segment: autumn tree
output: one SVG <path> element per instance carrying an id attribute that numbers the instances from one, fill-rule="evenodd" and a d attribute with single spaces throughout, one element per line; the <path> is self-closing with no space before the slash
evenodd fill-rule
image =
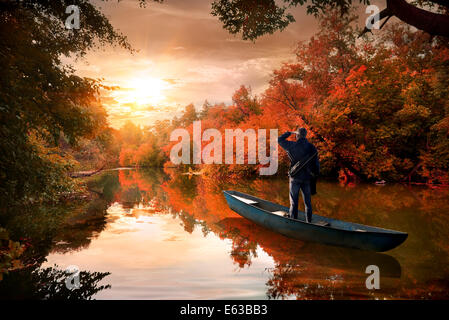
<path id="1" fill-rule="evenodd" d="M 70 181 L 65 177 L 71 163 L 58 147 L 61 138 L 65 139 L 74 146 L 81 137 L 92 138 L 98 135 L 106 126 L 106 113 L 98 98 L 100 84 L 96 80 L 75 76 L 73 68 L 62 63 L 62 57 L 81 58 L 89 49 L 106 44 L 118 45 L 130 49 L 125 37 L 115 31 L 105 16 L 90 2 L 84 0 L 70 1 L 16 1 L 11 0 L 0 2 L 0 62 L 2 73 L 0 80 L 0 142 L 1 146 L 0 159 L 0 201 L 2 209 L 9 206 L 5 203 L 20 203 L 39 200 L 52 199 L 60 192 L 70 190 Z M 81 29 L 66 29 L 64 23 L 67 17 L 65 11 L 68 4 L 77 5 L 82 13 L 80 17 Z"/>
<path id="2" fill-rule="evenodd" d="M 193 123 L 194 121 L 198 120 L 198 114 L 193 103 L 190 104 L 186 106 L 184 111 L 180 118 L 177 120 L 176 125 L 178 125 L 186 127 Z"/>
<path id="3" fill-rule="evenodd" d="M 247 118 L 253 114 L 260 114 L 261 110 L 260 105 L 257 99 L 257 97 L 252 95 L 251 88 L 245 87 L 247 86 L 242 85 L 239 89 L 235 91 L 232 98 L 235 108 L 241 113 L 243 118 Z"/>
<path id="4" fill-rule="evenodd" d="M 443 149 L 447 151 L 448 84 L 447 70 L 448 62 L 448 48 L 447 41 L 430 38 L 429 34 L 414 31 L 402 24 L 395 24 L 387 28 L 381 38 L 374 42 L 357 40 L 357 32 L 351 28 L 351 16 L 342 19 L 337 12 L 321 17 L 321 31 L 308 42 L 300 44 L 296 51 L 298 59 L 296 63 L 288 64 L 276 72 L 265 95 L 265 112 L 275 112 L 290 113 L 312 131 L 312 137 L 319 146 L 323 167 L 329 171 L 339 169 L 355 174 L 364 180 L 375 179 L 404 180 L 415 174 L 417 179 L 425 178 L 427 182 L 447 183 L 449 158 Z"/>

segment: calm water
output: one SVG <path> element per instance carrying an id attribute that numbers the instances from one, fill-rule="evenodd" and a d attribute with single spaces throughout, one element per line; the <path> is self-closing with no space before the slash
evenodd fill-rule
<path id="1" fill-rule="evenodd" d="M 208 177 L 179 175 L 172 172 L 120 170 L 107 172 L 97 177 L 90 187 L 102 194 L 101 198 L 88 203 L 44 210 L 30 218 L 18 216 L 8 221 L 8 229 L 26 236 L 33 244 L 39 268 L 13 273 L 0 282 L 0 295 L 8 290 L 12 297 L 30 296 L 29 290 L 39 290 L 43 283 L 63 283 L 61 272 L 69 265 L 77 265 L 81 271 L 81 282 L 85 289 L 81 298 L 111 299 L 335 299 L 448 298 L 449 286 L 449 190 L 396 185 L 377 186 L 373 185 L 342 186 L 334 182 L 319 182 L 317 195 L 313 197 L 315 212 L 335 218 L 408 232 L 410 237 L 398 248 L 381 254 L 303 242 L 290 239 L 266 230 L 242 218 L 229 209 L 221 192 L 225 188 L 246 192 L 288 206 L 288 181 L 263 179 L 224 185 Z M 380 268 L 380 290 L 367 290 L 365 268 L 372 263 Z"/>

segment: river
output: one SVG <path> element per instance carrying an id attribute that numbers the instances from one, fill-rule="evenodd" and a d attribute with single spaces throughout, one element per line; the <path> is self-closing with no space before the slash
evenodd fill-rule
<path id="1" fill-rule="evenodd" d="M 8 229 L 22 234 L 33 243 L 36 257 L 40 261 L 38 269 L 34 269 L 31 276 L 25 272 L 12 273 L 0 282 L 0 293 L 8 290 L 14 297 L 30 297 L 28 290 L 37 290 L 50 278 L 60 286 L 64 279 L 60 272 L 69 266 L 77 266 L 81 272 L 81 287 L 86 289 L 77 298 L 112 299 L 433 299 L 449 298 L 449 190 L 396 184 L 378 185 L 361 184 L 349 186 L 330 181 L 320 181 L 317 186 L 318 194 L 313 197 L 314 211 L 322 215 L 359 223 L 408 232 L 409 237 L 401 246 L 385 253 L 375 253 L 293 240 L 264 229 L 244 219 L 229 209 L 222 193 L 223 188 L 238 190 L 288 206 L 288 185 L 286 179 L 258 179 L 222 184 L 212 177 L 183 175 L 166 170 L 111 170 L 99 174 L 89 183 L 89 187 L 103 195 L 87 203 L 42 210 L 31 218 L 19 216 L 8 221 Z M 369 274 L 365 273 L 368 265 L 378 265 L 380 274 L 380 289 L 367 289 L 365 282 Z"/>

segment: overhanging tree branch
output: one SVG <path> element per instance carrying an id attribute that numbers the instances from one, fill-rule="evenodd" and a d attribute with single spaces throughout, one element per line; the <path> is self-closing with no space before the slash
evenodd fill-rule
<path id="1" fill-rule="evenodd" d="M 447 37 L 449 37 L 449 15 L 435 13 L 421 9 L 413 5 L 408 3 L 404 0 L 387 0 L 387 8 L 393 16 L 395 16 L 404 22 L 428 33 L 435 36 L 436 35 Z M 431 1 L 438 4 L 443 1 Z M 445 7 L 449 6 L 446 2 Z"/>

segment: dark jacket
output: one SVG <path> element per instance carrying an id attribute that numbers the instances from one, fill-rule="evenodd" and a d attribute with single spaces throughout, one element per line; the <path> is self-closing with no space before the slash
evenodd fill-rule
<path id="1" fill-rule="evenodd" d="M 298 160 L 305 161 L 318 151 L 316 147 L 312 144 L 305 138 L 300 138 L 296 141 L 291 141 L 285 140 L 292 134 L 289 132 L 287 132 L 278 138 L 278 142 L 281 147 L 286 150 L 291 162 L 290 167 L 295 164 Z M 294 176 L 295 180 L 306 181 L 315 180 L 311 173 L 315 174 L 315 178 L 319 173 L 320 167 L 318 157 L 317 155 L 307 163 L 303 169 Z"/>

